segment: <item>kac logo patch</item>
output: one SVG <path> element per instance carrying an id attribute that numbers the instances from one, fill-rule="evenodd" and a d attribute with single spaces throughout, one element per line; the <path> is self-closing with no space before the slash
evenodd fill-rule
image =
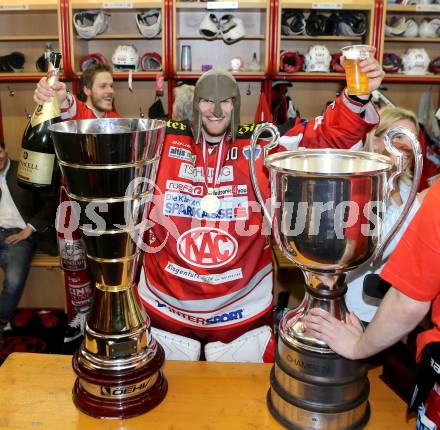
<path id="1" fill-rule="evenodd" d="M 238 248 L 238 244 L 235 238 L 228 233 L 220 229 L 205 227 L 200 227 L 189 230 L 179 237 L 177 241 L 177 250 L 180 257 L 186 262 L 194 266 L 205 268 L 214 268 L 222 266 L 233 260 L 237 254 Z"/>

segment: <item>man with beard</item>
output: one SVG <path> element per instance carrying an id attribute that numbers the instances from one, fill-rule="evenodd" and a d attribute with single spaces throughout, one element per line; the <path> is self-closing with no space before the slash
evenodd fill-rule
<path id="1" fill-rule="evenodd" d="M 87 265 L 86 254 L 80 239 L 80 235 L 78 230 L 72 233 L 72 237 L 66 238 L 58 227 L 58 242 L 61 266 L 64 272 L 68 322 L 64 338 L 63 352 L 70 353 L 76 350 L 82 340 L 85 323 L 90 306 L 93 292 L 91 277 Z M 113 110 L 114 92 L 111 68 L 107 65 L 97 63 L 87 68 L 81 76 L 81 92 L 85 99 L 85 103 L 68 92 L 64 83 L 57 82 L 53 88 L 49 86 L 45 77 L 40 80 L 34 94 L 34 101 L 38 104 L 48 100 L 57 92 L 61 104 L 62 118 L 78 120 L 102 118 L 119 118 L 119 114 Z M 60 202 L 69 201 L 63 186 L 60 193 Z M 70 216 L 67 212 L 64 225 L 69 225 Z"/>
<path id="2" fill-rule="evenodd" d="M 256 124 L 240 125 L 240 92 L 234 77 L 228 72 L 214 69 L 203 74 L 195 84 L 192 123 L 167 120 L 166 135 L 157 176 L 153 208 L 150 214 L 151 227 L 148 231 L 144 268 L 138 288 L 139 295 L 152 321 L 152 332 L 165 349 L 167 359 L 197 360 L 201 358 L 211 361 L 273 361 L 275 341 L 272 331 L 272 299 L 273 277 L 269 228 L 263 228 L 263 215 L 257 203 L 250 178 L 249 163 L 250 139 Z M 379 117 L 367 96 L 349 96 L 345 90 L 326 110 L 323 115 L 308 122 L 298 118 L 286 124 L 281 131 L 280 150 L 293 150 L 299 147 L 316 148 L 361 148 L 363 137 L 377 124 Z M 370 93 L 379 87 L 384 75 L 380 66 L 373 57 L 361 63 L 362 70 L 368 75 Z M 260 140 L 256 157 L 257 177 L 265 197 L 270 196 L 267 172 L 263 165 L 262 148 L 267 142 Z"/>

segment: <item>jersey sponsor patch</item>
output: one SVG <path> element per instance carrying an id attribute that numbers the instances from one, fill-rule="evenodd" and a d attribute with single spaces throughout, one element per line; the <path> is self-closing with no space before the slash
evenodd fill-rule
<path id="1" fill-rule="evenodd" d="M 237 136 L 241 138 L 243 138 L 250 137 L 253 133 L 257 125 L 258 124 L 252 123 L 254 124 L 248 124 L 239 126 L 237 132 Z"/>
<path id="2" fill-rule="evenodd" d="M 167 134 L 176 135 L 188 135 L 192 136 L 192 133 L 190 128 L 189 125 L 183 122 L 171 120 L 166 121 L 166 132 Z"/>
<path id="3" fill-rule="evenodd" d="M 166 185 L 166 190 L 175 191 L 182 193 L 189 194 L 193 196 L 203 196 L 205 192 L 205 186 L 201 185 L 194 185 L 190 183 L 179 181 L 167 180 Z"/>
<path id="4" fill-rule="evenodd" d="M 180 181 L 167 180 L 166 185 L 166 190 L 171 191 L 177 191 L 181 193 L 188 194 L 195 196 L 203 196 L 206 192 L 206 187 L 203 185 L 194 185 L 190 183 L 186 182 Z M 227 185 L 215 188 L 213 193 L 217 196 L 221 197 L 228 196 L 232 196 L 247 195 L 247 184 L 242 184 L 240 185 Z"/>
<path id="5" fill-rule="evenodd" d="M 201 227 L 188 230 L 177 239 L 177 251 L 180 257 L 186 262 L 191 265 L 204 268 L 214 268 L 222 266 L 233 260 L 237 254 L 238 246 L 236 239 L 227 232 L 217 228 Z"/>
<path id="6" fill-rule="evenodd" d="M 231 221 L 236 220 L 248 220 L 248 201 L 247 196 L 227 197 L 220 199 L 220 209 L 215 213 L 210 214 L 202 210 L 200 206 L 201 198 L 173 192 L 166 192 L 163 210 L 163 215 L 191 218 L 195 218 L 201 220 L 227 220 Z"/>
<path id="7" fill-rule="evenodd" d="M 184 162 L 180 164 L 179 173 L 179 177 L 182 178 L 191 180 L 194 182 L 200 182 L 205 183 L 204 168 L 201 166 L 195 167 L 192 165 Z M 223 166 L 221 173 L 219 176 L 218 181 L 221 183 L 227 182 L 231 182 L 234 180 L 233 167 L 231 166 Z M 213 179 L 214 171 L 214 167 L 208 167 L 208 183 L 212 183 Z"/>
<path id="8" fill-rule="evenodd" d="M 168 157 L 174 158 L 193 163 L 195 163 L 196 159 L 196 156 L 190 151 L 186 149 L 172 146 L 170 146 L 168 155 L 170 156 Z"/>
<path id="9" fill-rule="evenodd" d="M 197 316 L 183 311 L 175 308 L 165 303 L 156 300 L 158 308 L 165 308 L 171 314 L 179 317 L 183 319 L 196 324 L 200 326 L 207 326 L 224 324 L 225 323 L 242 319 L 244 316 L 244 309 L 242 308 L 230 311 L 222 312 L 217 313 L 208 317 L 206 316 Z"/>
<path id="10" fill-rule="evenodd" d="M 177 277 L 195 282 L 203 283 L 212 285 L 216 285 L 237 280 L 243 278 L 243 276 L 241 268 L 238 268 L 221 273 L 215 274 L 200 274 L 192 270 L 171 262 L 168 262 L 164 270 Z"/>
<path id="11" fill-rule="evenodd" d="M 180 146 L 189 149 L 190 151 L 192 147 L 191 146 L 189 143 L 183 142 L 179 140 L 174 140 L 170 143 L 175 146 Z"/>

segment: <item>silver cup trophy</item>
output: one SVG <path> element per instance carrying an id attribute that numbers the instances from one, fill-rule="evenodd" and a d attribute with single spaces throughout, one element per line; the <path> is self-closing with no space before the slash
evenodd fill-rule
<path id="1" fill-rule="evenodd" d="M 73 391 L 73 399 L 76 406 L 85 413 L 100 418 L 125 418 L 143 413 L 154 407 L 162 401 L 167 391 L 167 382 L 162 372 L 165 352 L 150 334 L 150 321 L 138 298 L 135 288 L 138 282 L 143 261 L 143 240 L 144 228 L 152 198 L 155 178 L 165 132 L 165 122 L 151 119 L 94 119 L 92 120 L 68 121 L 52 125 L 50 129 L 72 209 L 72 214 L 76 216 L 86 249 L 89 264 L 96 286 L 94 298 L 85 329 L 85 340 L 73 358 L 73 368 L 77 376 Z"/>
<path id="2" fill-rule="evenodd" d="M 395 128 L 386 133 L 385 146 L 392 158 L 368 152 L 334 149 L 317 149 L 280 152 L 269 155 L 269 151 L 278 146 L 279 136 L 278 129 L 271 124 L 260 124 L 251 138 L 250 164 L 251 176 L 256 195 L 264 211 L 265 217 L 272 227 L 275 240 L 284 255 L 302 270 L 305 278 L 305 296 L 299 307 L 285 314 L 279 324 L 279 338 L 274 367 L 271 372 L 267 401 L 270 412 L 283 425 L 290 429 L 343 430 L 363 428 L 369 419 L 370 409 L 368 401 L 369 389 L 366 364 L 361 361 L 347 360 L 336 354 L 321 340 L 314 337 L 304 325 L 304 318 L 313 307 L 325 309 L 344 322 L 348 313 L 344 299 L 347 287 L 344 281 L 344 274 L 370 259 L 377 261 L 405 218 L 415 198 L 421 173 L 422 157 L 416 136 L 406 128 Z M 382 237 L 381 222 L 394 182 L 404 169 L 403 156 L 392 144 L 393 137 L 408 136 L 412 146 L 415 162 L 414 176 L 410 196 L 388 236 Z M 255 170 L 255 152 L 257 141 L 262 133 L 271 134 L 271 142 L 264 147 L 263 163 L 269 170 L 271 191 L 270 204 L 266 205 L 259 187 Z"/>

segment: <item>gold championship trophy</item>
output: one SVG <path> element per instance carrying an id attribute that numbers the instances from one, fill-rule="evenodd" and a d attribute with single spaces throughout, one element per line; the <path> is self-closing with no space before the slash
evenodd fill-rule
<path id="1" fill-rule="evenodd" d="M 338 319 L 345 321 L 348 313 L 344 299 L 347 287 L 344 281 L 344 272 L 351 270 L 373 257 L 374 262 L 379 258 L 406 216 L 415 198 L 421 172 L 422 158 L 417 139 L 408 129 L 396 128 L 388 131 L 385 137 L 385 146 L 397 165 L 397 170 L 392 172 L 394 163 L 389 157 L 373 153 L 347 150 L 329 149 L 304 150 L 281 152 L 269 155 L 269 151 L 278 145 L 279 132 L 272 124 L 262 124 L 255 131 L 251 141 L 250 162 L 251 176 L 256 195 L 272 228 L 277 244 L 285 256 L 303 271 L 305 278 L 305 296 L 299 307 L 289 312 L 280 320 L 278 345 L 267 398 L 269 410 L 276 419 L 289 429 L 326 430 L 362 429 L 369 419 L 370 409 L 368 401 L 369 389 L 366 364 L 360 361 L 348 360 L 334 353 L 325 342 L 312 336 L 304 326 L 304 318 L 313 307 L 325 309 Z M 401 154 L 391 143 L 393 138 L 402 134 L 410 139 L 415 158 L 414 179 L 410 195 L 401 215 L 385 239 L 381 233 L 381 220 L 395 180 L 404 170 Z M 271 142 L 264 149 L 264 163 L 270 174 L 271 195 L 270 212 L 265 205 L 255 175 L 255 150 L 257 139 L 262 132 L 271 133 Z"/>
<path id="2" fill-rule="evenodd" d="M 85 340 L 73 358 L 73 369 L 78 377 L 73 388 L 73 399 L 76 406 L 85 413 L 100 418 L 125 418 L 141 414 L 153 408 L 163 400 L 167 391 L 167 382 L 161 370 L 164 362 L 164 351 L 151 335 L 150 322 L 135 291 L 143 261 L 143 243 L 144 227 L 151 203 L 155 178 L 165 132 L 165 122 L 151 119 L 94 119 L 58 123 L 50 127 L 57 157 L 65 182 L 73 214 L 79 222 L 79 226 L 86 248 L 88 260 L 96 286 L 95 295 L 85 329 Z"/>

